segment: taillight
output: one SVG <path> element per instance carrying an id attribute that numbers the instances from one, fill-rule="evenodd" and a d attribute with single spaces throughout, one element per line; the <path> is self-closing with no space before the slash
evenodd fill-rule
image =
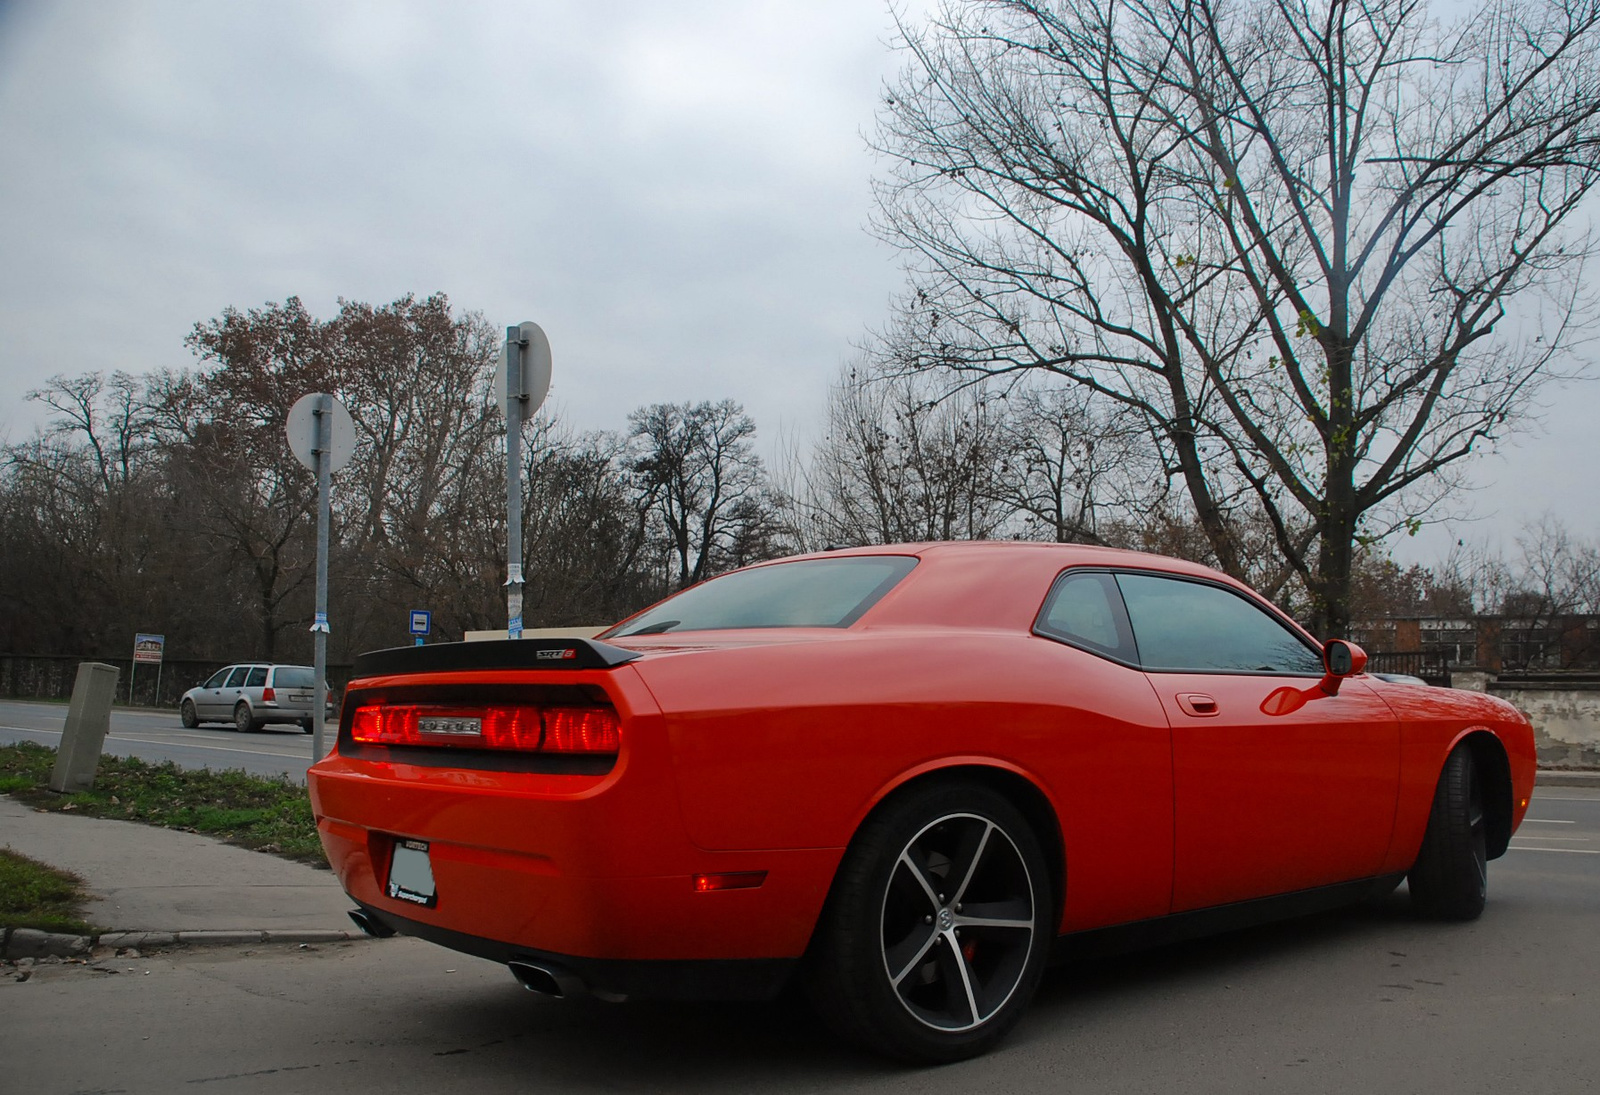
<path id="1" fill-rule="evenodd" d="M 264 702 L 275 702 L 275 688 L 268 686 L 263 689 L 262 698 Z"/>
<path id="2" fill-rule="evenodd" d="M 503 705 L 483 707 L 456 707 L 375 704 L 359 706 L 352 715 L 351 732 L 356 743 L 417 746 L 450 746 L 483 749 L 591 754 L 616 754 L 620 747 L 620 718 L 612 707 Z"/>

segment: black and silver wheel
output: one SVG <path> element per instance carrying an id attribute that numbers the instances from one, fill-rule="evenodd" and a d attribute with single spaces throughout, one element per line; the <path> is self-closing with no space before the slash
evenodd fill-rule
<path id="1" fill-rule="evenodd" d="M 234 708 L 234 723 L 237 731 L 243 733 L 252 732 L 255 728 L 255 721 L 248 703 L 241 700 Z"/>
<path id="2" fill-rule="evenodd" d="M 196 708 L 191 700 L 185 699 L 180 703 L 180 718 L 182 726 L 189 729 L 197 728 L 199 724 Z"/>
<path id="3" fill-rule="evenodd" d="M 1039 982 L 1052 938 L 1053 901 L 1039 842 L 1023 816 L 1001 794 L 980 785 L 940 783 L 914 789 L 869 820 L 846 853 L 807 961 L 808 989 L 823 1018 L 842 1034 L 868 1048 L 916 1063 L 940 1063 L 972 1057 L 991 1048 L 1021 1016 Z"/>
<path id="4" fill-rule="evenodd" d="M 1485 905 L 1487 885 L 1487 836 L 1482 781 L 1478 778 L 1471 747 L 1461 743 L 1448 757 L 1440 775 L 1420 853 L 1407 878 L 1414 908 L 1425 917 L 1450 920 L 1472 920 L 1480 915 Z"/>

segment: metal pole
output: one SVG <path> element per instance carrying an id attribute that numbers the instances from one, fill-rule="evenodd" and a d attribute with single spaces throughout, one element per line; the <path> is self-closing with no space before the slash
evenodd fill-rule
<path id="1" fill-rule="evenodd" d="M 325 755 L 324 739 L 327 694 L 326 667 L 326 646 L 329 629 L 327 612 L 329 531 L 331 520 L 331 458 L 333 409 L 331 396 L 321 395 L 313 412 L 316 424 L 314 452 L 319 495 L 318 506 L 316 593 L 315 616 L 311 629 L 314 634 L 314 662 L 313 763 Z"/>
<path id="2" fill-rule="evenodd" d="M 523 630 L 523 604 L 521 484 L 521 435 L 525 397 L 524 393 L 522 351 L 525 343 L 519 326 L 510 326 L 506 334 L 506 419 L 508 553 L 507 580 L 508 638 L 521 639 Z"/>

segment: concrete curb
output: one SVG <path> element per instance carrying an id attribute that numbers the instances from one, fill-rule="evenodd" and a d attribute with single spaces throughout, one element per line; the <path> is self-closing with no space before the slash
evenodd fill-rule
<path id="1" fill-rule="evenodd" d="M 1593 787 L 1600 788 L 1600 772 L 1590 772 L 1575 768 L 1540 768 L 1538 777 L 1533 784 L 1537 787 Z"/>
<path id="2" fill-rule="evenodd" d="M 364 940 L 372 938 L 358 931 L 327 930 L 249 931 L 198 931 L 164 932 L 120 931 L 86 936 L 17 928 L 5 930 L 0 940 L 0 959 L 12 961 L 23 958 L 87 958 L 96 947 L 147 949 L 190 945 L 231 946 L 277 943 L 320 944 Z"/>

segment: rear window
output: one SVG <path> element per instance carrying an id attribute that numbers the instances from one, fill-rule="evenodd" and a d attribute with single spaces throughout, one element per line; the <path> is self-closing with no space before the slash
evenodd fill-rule
<path id="1" fill-rule="evenodd" d="M 601 638 L 706 630 L 796 627 L 846 627 L 855 622 L 915 566 L 915 557 L 874 554 L 773 564 L 731 573 L 697 585 L 657 605 Z"/>
<path id="2" fill-rule="evenodd" d="M 311 667 L 281 666 L 275 670 L 275 686 L 281 688 L 311 688 L 313 683 L 313 671 Z"/>
<path id="3" fill-rule="evenodd" d="M 246 683 L 246 687 L 261 687 L 266 684 L 267 674 L 267 666 L 251 668 Z"/>

